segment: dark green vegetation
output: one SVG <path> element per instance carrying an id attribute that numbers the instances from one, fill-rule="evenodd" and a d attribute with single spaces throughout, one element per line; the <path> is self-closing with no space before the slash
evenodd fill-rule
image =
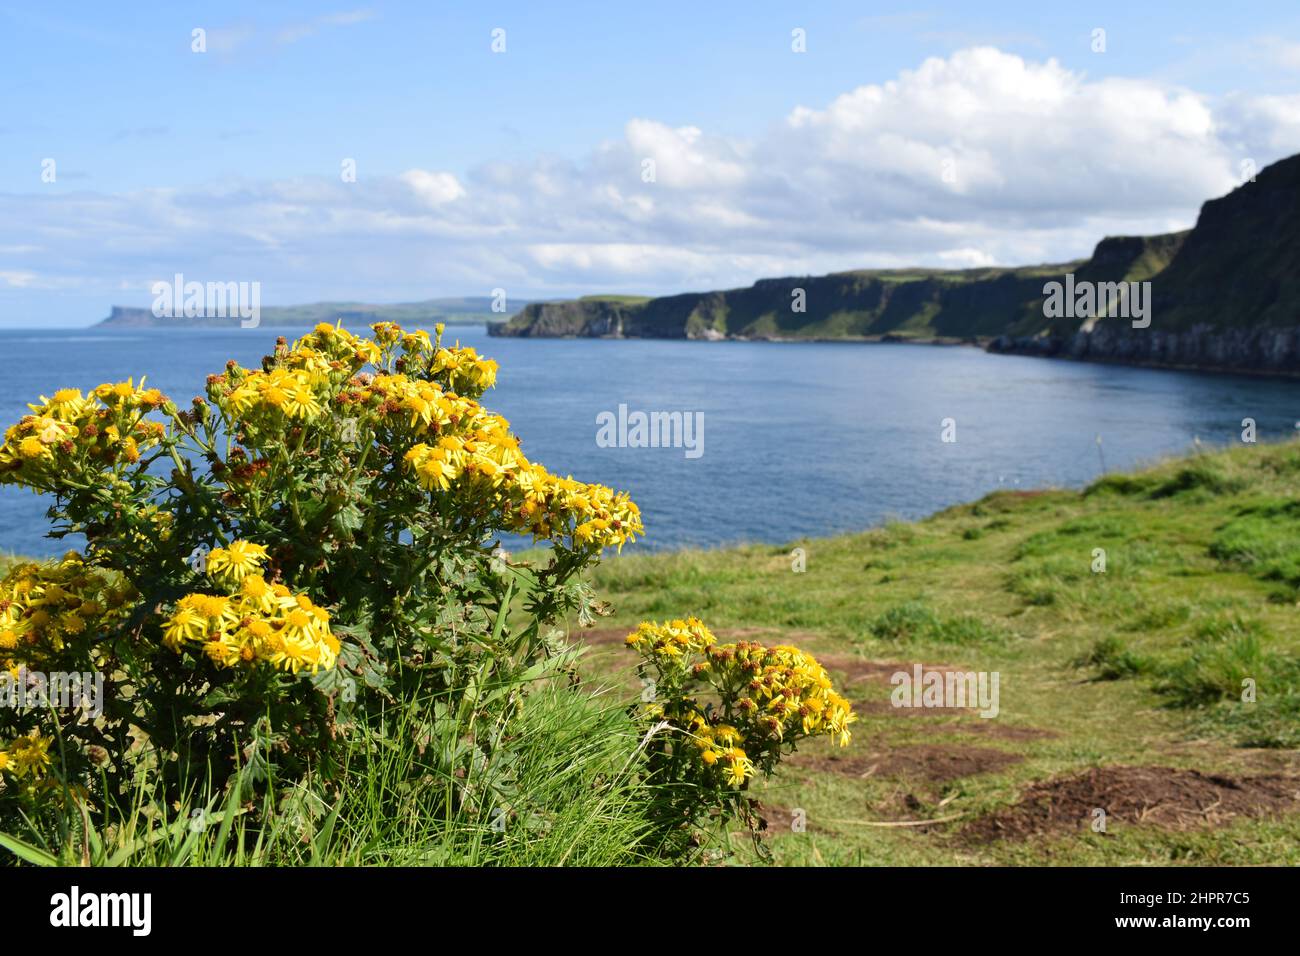
<path id="1" fill-rule="evenodd" d="M 268 306 L 261 309 L 261 325 L 305 328 L 321 322 L 333 324 L 341 318 L 349 328 L 357 328 L 377 322 L 388 321 L 412 327 L 429 326 L 438 323 L 481 323 L 498 316 L 492 309 L 493 300 L 488 297 L 459 297 L 434 299 L 419 302 L 376 305 L 353 302 L 323 302 L 294 306 Z M 97 324 L 106 327 L 239 327 L 238 317 L 223 319 L 199 318 L 161 318 L 154 316 L 150 309 L 114 306 L 109 317 Z"/>
<path id="2" fill-rule="evenodd" d="M 865 270 L 814 277 L 764 279 L 747 288 L 644 299 L 608 296 L 528 305 L 507 323 L 491 326 L 493 334 L 513 336 L 610 336 L 664 338 L 819 339 L 980 342 L 993 350 L 1176 367 L 1300 373 L 1300 155 L 1276 163 L 1228 195 L 1205 203 L 1193 231 L 1148 237 L 1103 238 L 1089 260 L 1021 268 Z M 1044 316 L 1044 285 L 1071 273 L 1079 283 L 1152 282 L 1149 328 L 1133 328 L 1129 319 Z M 794 310 L 796 290 L 803 290 L 805 311 Z"/>
<path id="3" fill-rule="evenodd" d="M 618 642 L 636 621 L 698 613 L 723 639 L 794 643 L 815 652 L 860 714 L 851 746 L 842 751 L 820 743 L 799 752 L 760 793 L 777 860 L 785 863 L 1300 864 L 1300 505 L 1300 442 L 1245 447 L 1166 462 L 1143 472 L 1107 476 L 1083 491 L 999 492 L 912 524 L 894 524 L 860 534 L 770 546 L 625 557 L 602 564 L 593 583 L 618 610 L 614 621 L 587 636 L 594 649 L 588 667 L 606 680 L 624 680 L 631 656 Z M 891 707 L 889 676 L 917 665 L 1000 673 L 1000 709 L 993 719 L 955 708 L 911 710 Z M 1096 807 L 1108 811 L 1107 833 L 1090 829 Z M 793 573 L 790 551 L 805 549 L 807 572 Z M 795 809 L 806 810 L 807 832 L 791 831 Z M 1096 548 L 1105 550 L 1105 572 L 1095 572 Z"/>
<path id="4" fill-rule="evenodd" d="M 1011 329 L 1032 329 L 1042 324 L 1042 286 L 1072 270 L 1077 277 L 1105 281 L 1145 279 L 1168 262 L 1185 234 L 1148 238 L 1105 239 L 1091 261 L 1010 269 L 930 270 L 865 270 L 821 276 L 761 280 L 749 288 L 707 293 L 689 293 L 652 299 L 605 296 L 530 305 L 494 333 L 520 336 L 607 335 L 659 338 L 704 338 L 728 336 L 742 338 L 866 339 L 887 336 L 905 339 L 963 339 L 998 335 Z M 804 291 L 806 311 L 798 313 L 791 308 L 796 288 Z"/>

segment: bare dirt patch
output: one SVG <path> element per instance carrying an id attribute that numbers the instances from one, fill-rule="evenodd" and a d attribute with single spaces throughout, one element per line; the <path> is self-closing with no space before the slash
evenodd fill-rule
<path id="1" fill-rule="evenodd" d="M 843 686 L 848 687 L 867 682 L 874 682 L 889 686 L 889 678 L 898 671 L 913 676 L 916 662 L 898 662 L 869 660 L 847 655 L 818 655 L 818 660 L 827 671 L 836 674 L 843 675 Z M 962 672 L 962 668 L 944 664 L 921 664 L 923 672 L 937 672 L 942 674 Z"/>
<path id="2" fill-rule="evenodd" d="M 955 708 L 933 708 L 895 707 L 888 698 L 865 698 L 860 695 L 847 695 L 854 710 L 859 716 L 872 715 L 877 716 L 940 719 L 950 718 L 955 714 L 964 714 L 971 711 L 967 709 L 959 710 Z"/>
<path id="3" fill-rule="evenodd" d="M 1023 742 L 1058 738 L 1060 735 L 1055 732 L 1030 726 L 1008 724 L 995 719 L 981 719 L 974 722 L 965 723 L 956 729 L 966 734 L 1013 742 Z"/>
<path id="4" fill-rule="evenodd" d="M 911 779 L 935 783 L 942 783 L 979 774 L 999 771 L 1022 760 L 1023 756 L 992 748 L 937 744 L 925 744 L 863 755 L 846 756 L 832 753 L 824 755 L 797 755 L 790 760 L 793 765 L 815 771 L 862 779 L 874 777 Z"/>
<path id="5" fill-rule="evenodd" d="M 1165 767 L 1105 767 L 1066 777 L 1055 778 L 1029 786 L 1016 804 L 970 822 L 962 831 L 964 837 L 979 843 L 1000 839 L 1023 839 L 1037 834 L 1067 832 L 1091 825 L 1096 807 L 1106 811 L 1108 825 L 1115 822 L 1175 829 L 1220 825 L 1238 816 L 1259 817 L 1300 808 L 1300 777 L 1277 775 L 1242 777 L 1207 775 L 1198 771 Z"/>
<path id="6" fill-rule="evenodd" d="M 758 804 L 757 811 L 758 815 L 761 820 L 761 829 L 768 835 L 783 832 L 801 832 L 794 830 L 795 819 L 800 819 L 805 832 L 817 833 L 826 831 L 807 818 L 807 814 L 797 814 L 795 808 L 788 808 L 778 804 L 763 801 Z"/>
<path id="7" fill-rule="evenodd" d="M 904 662 L 871 660 L 845 655 L 826 655 L 817 657 L 819 661 L 836 679 L 836 686 L 859 714 L 900 717 L 925 717 L 934 718 L 975 713 L 978 708 L 939 708 L 895 707 L 890 697 L 895 687 L 888 682 L 893 674 L 901 672 L 914 678 L 916 662 Z M 922 675 L 933 673 L 942 675 L 967 672 L 964 668 L 948 664 L 921 663 Z"/>

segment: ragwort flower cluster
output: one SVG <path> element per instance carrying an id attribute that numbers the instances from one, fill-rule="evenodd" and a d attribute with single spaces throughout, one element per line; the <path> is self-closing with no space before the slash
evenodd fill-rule
<path id="1" fill-rule="evenodd" d="M 848 701 L 835 692 L 827 672 L 811 655 L 791 646 L 767 647 L 753 640 L 719 645 L 710 630 L 694 617 L 660 624 L 645 621 L 626 638 L 626 645 L 641 654 L 641 674 L 653 678 L 654 695 L 641 708 L 644 719 L 666 721 L 681 734 L 666 744 L 662 758 L 676 766 L 685 765 L 688 775 L 707 785 L 739 788 L 758 773 L 771 774 L 784 752 L 792 751 L 799 739 L 829 735 L 842 747 L 850 741 L 849 725 L 856 720 Z"/>
<path id="2" fill-rule="evenodd" d="M 236 540 L 227 548 L 214 549 L 207 557 L 206 574 L 227 593 L 223 594 L 192 593 L 181 598 L 163 628 L 163 642 L 177 653 L 194 644 L 219 667 L 227 668 L 264 663 L 295 674 L 304 669 L 313 672 L 334 667 L 341 645 L 331 631 L 329 614 L 302 594 L 294 594 L 283 584 L 267 582 L 260 571 L 267 552 L 264 546 Z"/>
<path id="3" fill-rule="evenodd" d="M 401 450 L 401 465 L 421 489 L 454 502 L 456 513 L 478 515 L 485 525 L 593 553 L 630 542 L 644 533 L 640 511 L 628 495 L 600 485 L 559 477 L 525 457 L 507 419 L 486 410 L 476 399 L 496 381 L 497 362 L 481 358 L 472 347 L 443 348 L 439 325 L 432 340 L 424 330 L 407 333 L 393 323 L 377 323 L 372 341 L 324 323 L 291 347 L 280 347 L 270 368 L 250 372 L 232 363 L 224 374 L 209 378 L 207 395 L 247 444 L 255 448 L 299 433 L 330 409 L 350 422 L 353 442 L 376 441 L 384 448 Z M 265 465 L 241 450 L 233 480 L 250 479 Z"/>
<path id="4" fill-rule="evenodd" d="M 70 644 L 90 648 L 123 618 L 137 594 L 131 585 L 88 566 L 82 555 L 70 550 L 59 562 L 27 562 L 14 565 L 0 581 L 0 666 L 15 676 L 20 666 L 38 670 L 64 653 Z"/>
<path id="5" fill-rule="evenodd" d="M 146 389 L 129 381 L 101 384 L 86 395 L 76 388 L 59 389 L 50 399 L 42 396 L 40 404 L 28 404 L 31 411 L 6 431 L 0 450 L 0 483 L 17 484 L 40 491 L 53 490 L 74 476 L 137 464 L 143 451 L 158 444 L 165 432 L 163 424 L 144 418 L 150 412 L 169 405 L 168 399 L 156 389 Z"/>

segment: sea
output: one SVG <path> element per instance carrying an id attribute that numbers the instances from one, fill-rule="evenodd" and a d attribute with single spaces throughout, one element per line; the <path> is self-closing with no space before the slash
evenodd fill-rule
<path id="1" fill-rule="evenodd" d="M 1300 382 L 990 354 L 973 347 L 900 344 L 490 338 L 482 325 L 453 325 L 446 335 L 501 363 L 498 383 L 483 402 L 510 420 L 526 454 L 555 472 L 629 491 L 643 511 L 647 537 L 633 549 L 714 548 L 747 541 L 779 545 L 805 538 L 866 529 L 892 519 L 913 519 L 996 490 L 1086 486 L 1105 471 L 1129 469 L 1167 456 L 1241 442 L 1244 419 L 1253 419 L 1260 442 L 1295 436 L 1300 412 Z M 0 420 L 7 427 L 27 411 L 26 404 L 60 389 L 142 376 L 183 405 L 202 392 L 204 379 L 231 359 L 255 367 L 283 329 L 0 330 Z M 45 499 L 7 485 L 0 488 L 0 551 L 35 556 L 60 554 L 77 541 L 48 539 Z M 652 420 L 665 441 L 642 442 L 638 414 Z"/>

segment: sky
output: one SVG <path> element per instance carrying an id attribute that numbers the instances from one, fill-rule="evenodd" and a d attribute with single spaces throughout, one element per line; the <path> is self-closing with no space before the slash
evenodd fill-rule
<path id="1" fill-rule="evenodd" d="M 1158 233 L 1192 226 L 1201 202 L 1234 189 L 1255 169 L 1300 151 L 1300 5 L 1293 3 L 1029 3 L 671 2 L 642 3 L 248 2 L 141 4 L 0 2 L 0 326 L 85 326 L 105 317 L 111 305 L 150 306 L 155 281 L 259 282 L 263 306 L 335 299 L 387 302 L 504 292 L 514 300 L 612 292 L 656 294 L 745 286 L 760 278 L 876 267 L 1013 265 L 1085 258 L 1103 235 Z"/>

